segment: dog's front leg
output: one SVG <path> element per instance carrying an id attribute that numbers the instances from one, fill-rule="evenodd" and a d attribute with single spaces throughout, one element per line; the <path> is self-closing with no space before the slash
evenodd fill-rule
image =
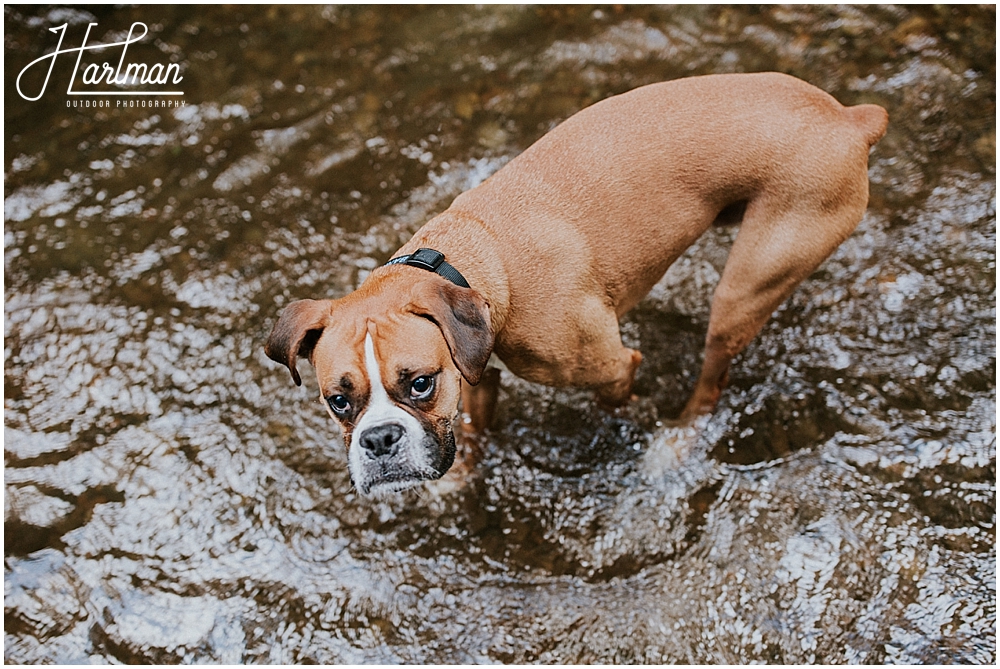
<path id="1" fill-rule="evenodd" d="M 477 386 L 472 386 L 463 379 L 461 387 L 462 409 L 460 416 L 460 424 L 455 432 L 456 457 L 453 465 L 442 479 L 429 482 L 428 489 L 438 496 L 461 490 L 477 475 L 478 465 L 482 458 L 485 441 L 484 431 L 491 426 L 495 413 L 495 408 L 500 386 L 500 368 L 486 368 Z"/>
<path id="2" fill-rule="evenodd" d="M 484 432 L 492 425 L 500 386 L 500 369 L 491 367 L 486 369 L 477 385 L 473 386 L 463 380 L 461 389 L 462 397 L 462 407 L 461 426 L 456 435 L 456 462 L 452 469 L 469 474 L 474 472 L 482 456 Z"/>
<path id="3" fill-rule="evenodd" d="M 491 426 L 494 418 L 496 404 L 500 386 L 500 368 L 490 367 L 485 370 L 478 384 L 474 387 L 463 380 L 461 389 L 463 412 L 463 431 L 478 434 L 482 433 Z"/>

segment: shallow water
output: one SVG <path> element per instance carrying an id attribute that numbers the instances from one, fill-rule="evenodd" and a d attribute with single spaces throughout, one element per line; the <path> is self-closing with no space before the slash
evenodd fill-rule
<path id="1" fill-rule="evenodd" d="M 5 8 L 5 661 L 12 662 L 813 662 L 992 663 L 996 660 L 995 221 L 995 10 L 991 8 L 572 8 L 219 8 L 185 7 L 75 10 Z M 317 402 L 311 369 L 298 389 L 261 349 L 280 308 L 295 298 L 340 296 L 352 290 L 423 223 L 571 113 L 599 99 L 646 83 L 694 74 L 770 69 L 805 77 L 847 103 L 876 102 L 890 110 L 890 129 L 871 154 L 871 206 L 857 231 L 785 304 L 737 362 L 717 413 L 687 432 L 667 427 L 694 383 L 713 288 L 735 230 L 716 229 L 686 254 L 622 325 L 624 339 L 644 352 L 635 405 L 617 417 L 597 411 L 587 393 L 540 388 L 505 374 L 497 427 L 489 436 L 482 479 L 458 495 L 411 493 L 375 503 L 352 492 L 341 437 Z M 66 108 L 70 58 L 56 66 L 50 91 L 34 104 L 18 97 L 12 82 L 23 66 L 55 45 L 48 28 L 69 21 L 67 44 L 78 45 L 88 21 L 97 21 L 94 38 L 117 40 L 134 20 L 148 23 L 154 42 L 134 47 L 136 57 L 168 54 L 184 66 L 184 107 L 166 110 Z"/>

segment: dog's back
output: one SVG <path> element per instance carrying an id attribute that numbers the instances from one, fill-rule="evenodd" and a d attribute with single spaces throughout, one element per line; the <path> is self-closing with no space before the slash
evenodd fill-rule
<path id="1" fill-rule="evenodd" d="M 713 297 L 702 373 L 683 415 L 689 418 L 712 410 L 727 379 L 730 361 L 753 338 L 779 304 L 856 228 L 868 203 L 868 150 L 886 130 L 886 111 L 870 104 L 846 109 L 830 95 L 805 82 L 781 73 L 709 75 L 651 85 L 600 102 L 571 117 L 478 187 L 458 197 L 448 210 L 428 223 L 403 248 L 410 253 L 420 246 L 472 252 L 468 268 L 479 273 L 486 288 L 496 336 L 494 351 L 516 375 L 545 384 L 592 386 L 605 404 L 625 403 L 641 354 L 622 346 L 617 319 L 642 298 L 670 266 L 715 220 L 740 219 L 740 229 Z"/>
<path id="2" fill-rule="evenodd" d="M 520 251 L 512 256 L 536 271 L 543 258 L 558 254 L 580 266 L 593 268 L 593 279 L 603 284 L 620 315 L 640 300 L 671 264 L 729 205 L 761 198 L 818 199 L 817 208 L 849 206 L 863 211 L 867 201 L 867 152 L 886 130 L 886 111 L 871 104 L 846 109 L 830 95 L 802 81 L 783 74 L 763 73 L 750 75 L 709 75 L 651 85 L 593 104 L 554 129 L 482 185 L 456 198 L 454 208 L 490 212 L 485 220 L 499 239 Z M 637 257 L 636 248 L 647 249 Z"/>

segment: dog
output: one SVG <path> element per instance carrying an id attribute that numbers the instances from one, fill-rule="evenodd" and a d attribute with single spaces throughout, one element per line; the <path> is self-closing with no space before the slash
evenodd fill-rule
<path id="1" fill-rule="evenodd" d="M 469 433 L 478 433 L 490 426 L 499 384 L 499 370 L 486 365 L 494 353 L 512 373 L 538 384 L 592 388 L 600 404 L 613 408 L 628 403 L 641 354 L 622 345 L 618 319 L 641 300 L 679 256 L 714 223 L 741 223 L 712 301 L 702 370 L 680 419 L 687 421 L 713 410 L 728 379 L 729 365 L 789 294 L 854 231 L 868 204 L 868 151 L 884 134 L 889 118 L 884 108 L 868 104 L 846 107 L 816 87 L 786 74 L 761 73 L 700 76 L 649 85 L 600 101 L 570 117 L 481 184 L 457 197 L 449 208 L 426 223 L 386 264 L 374 270 L 356 291 L 338 300 L 298 300 L 285 307 L 265 346 L 266 356 L 288 367 L 295 383 L 301 385 L 295 359 L 306 356 L 314 366 L 323 405 L 342 428 L 352 482 L 363 495 L 382 495 L 444 476 L 456 460 L 455 424 L 461 400 Z M 461 466 L 474 467 L 472 455 Z"/>

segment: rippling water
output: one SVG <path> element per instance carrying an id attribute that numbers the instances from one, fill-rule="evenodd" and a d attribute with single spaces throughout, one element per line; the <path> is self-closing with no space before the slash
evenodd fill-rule
<path id="1" fill-rule="evenodd" d="M 181 8 L 5 8 L 5 660 L 9 662 L 814 662 L 991 663 L 996 661 L 995 219 L 995 8 L 771 7 Z M 317 402 L 311 369 L 298 389 L 261 348 L 281 306 L 301 297 L 338 297 L 352 290 L 423 223 L 571 113 L 599 99 L 646 83 L 696 74 L 772 69 L 803 77 L 847 103 L 874 102 L 890 110 L 890 130 L 871 155 L 872 203 L 857 232 L 795 293 L 735 364 L 717 413 L 686 432 L 668 427 L 695 380 L 711 294 L 735 231 L 715 230 L 686 254 L 622 325 L 624 339 L 644 351 L 636 404 L 620 416 L 600 413 L 586 393 L 545 389 L 505 375 L 496 429 L 489 435 L 482 479 L 451 497 L 421 491 L 374 503 L 352 493 L 341 438 Z M 69 22 L 66 44 L 78 45 L 89 21 L 102 42 L 120 40 L 134 20 L 146 22 L 151 33 L 134 57 L 171 58 L 183 67 L 183 108 L 91 109 L 65 105 L 71 58 L 56 65 L 50 91 L 36 103 L 18 98 L 13 82 L 21 68 L 56 44 L 48 28 Z"/>

